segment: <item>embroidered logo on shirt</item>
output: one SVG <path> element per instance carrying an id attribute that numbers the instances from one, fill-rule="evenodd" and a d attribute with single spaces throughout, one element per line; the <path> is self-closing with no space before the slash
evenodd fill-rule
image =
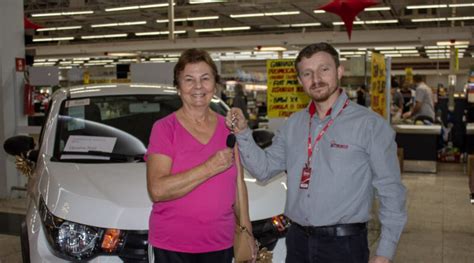
<path id="1" fill-rule="evenodd" d="M 348 149 L 349 146 L 345 144 L 340 144 L 336 143 L 333 139 L 333 141 L 331 141 L 330 146 L 332 148 L 347 149 Z"/>

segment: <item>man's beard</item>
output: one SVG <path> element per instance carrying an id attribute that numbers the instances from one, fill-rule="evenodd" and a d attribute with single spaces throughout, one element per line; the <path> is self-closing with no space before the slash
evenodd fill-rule
<path id="1" fill-rule="evenodd" d="M 319 87 L 317 88 L 319 89 L 323 88 L 324 90 L 320 93 L 315 96 L 314 94 L 312 97 L 313 101 L 318 102 L 323 102 L 327 100 L 338 90 L 337 87 L 330 91 L 329 84 L 325 82 L 319 82 L 315 85 L 312 86 L 310 90 L 313 89 L 317 89 L 313 86 Z"/>

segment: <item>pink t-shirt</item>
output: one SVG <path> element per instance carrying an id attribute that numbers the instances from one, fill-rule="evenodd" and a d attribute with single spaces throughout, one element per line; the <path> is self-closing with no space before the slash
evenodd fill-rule
<path id="1" fill-rule="evenodd" d="M 234 164 L 229 169 L 209 179 L 184 196 L 174 200 L 154 203 L 149 220 L 149 242 L 155 247 L 172 251 L 192 253 L 202 253 L 230 248 L 233 244 L 235 222 L 233 208 L 236 192 L 236 181 L 237 171 Z M 225 118 L 218 114 L 218 123 L 215 131 L 209 142 L 204 145 L 194 138 L 178 121 L 175 112 L 154 123 L 150 137 L 147 155 L 157 153 L 169 156 L 172 160 L 171 174 L 175 174 L 192 168 L 204 162 L 217 151 L 226 147 L 226 139 L 229 131 L 225 125 Z"/>

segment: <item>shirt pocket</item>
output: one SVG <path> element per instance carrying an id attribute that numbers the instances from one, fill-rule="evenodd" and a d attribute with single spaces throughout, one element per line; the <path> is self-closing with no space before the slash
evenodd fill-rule
<path id="1" fill-rule="evenodd" d="M 350 142 L 339 140 L 335 140 L 331 139 L 331 140 L 324 142 L 328 145 L 324 148 L 328 151 L 324 154 L 327 155 L 328 163 L 330 168 L 333 172 L 335 177 L 345 177 L 352 176 L 359 171 L 364 168 L 364 166 L 368 165 L 368 157 L 366 151 L 360 145 Z"/>

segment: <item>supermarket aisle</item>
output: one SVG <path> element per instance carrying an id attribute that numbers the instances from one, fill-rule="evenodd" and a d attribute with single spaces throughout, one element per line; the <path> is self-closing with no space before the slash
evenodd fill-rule
<path id="1" fill-rule="evenodd" d="M 469 201 L 468 180 L 462 164 L 438 164 L 438 174 L 421 174 L 407 173 L 403 174 L 403 181 L 408 190 L 408 223 L 402 236 L 394 263 L 474 263 L 474 207 Z M 18 235 L 19 215 L 23 214 L 25 209 L 25 203 L 23 199 L 16 199 L 12 200 L 0 200 L 0 263 L 12 263 L 21 262 L 20 242 Z M 369 237 L 372 252 L 376 244 L 379 232 L 379 225 L 375 220 L 369 223 L 370 232 Z"/>

